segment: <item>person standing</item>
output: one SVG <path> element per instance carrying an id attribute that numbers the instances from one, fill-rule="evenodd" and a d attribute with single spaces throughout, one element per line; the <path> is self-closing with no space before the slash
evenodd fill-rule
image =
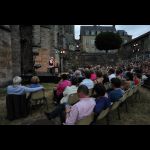
<path id="1" fill-rule="evenodd" d="M 49 61 L 49 69 L 51 74 L 53 75 L 53 69 L 55 66 L 54 58 L 52 56 Z"/>

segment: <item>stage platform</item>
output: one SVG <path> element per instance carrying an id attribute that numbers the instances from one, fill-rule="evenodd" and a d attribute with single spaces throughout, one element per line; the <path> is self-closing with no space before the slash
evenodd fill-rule
<path id="1" fill-rule="evenodd" d="M 37 73 L 36 76 L 38 76 L 40 80 L 41 83 L 58 83 L 60 81 L 60 77 L 57 75 L 53 75 L 49 73 Z M 27 84 L 32 83 L 30 81 L 33 75 L 34 74 L 25 74 L 27 75 L 23 75 L 21 76 L 23 80 L 23 84 Z"/>

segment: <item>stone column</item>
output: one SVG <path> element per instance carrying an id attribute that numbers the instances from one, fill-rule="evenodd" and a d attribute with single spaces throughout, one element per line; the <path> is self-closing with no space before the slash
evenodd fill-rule
<path id="1" fill-rule="evenodd" d="M 54 25 L 52 29 L 51 30 L 53 33 L 53 37 L 51 38 L 53 38 L 51 42 L 52 42 L 52 47 L 54 51 L 53 52 L 56 64 L 54 65 L 58 65 L 59 68 L 60 66 L 60 57 L 59 50 L 58 46 L 59 48 L 58 41 L 58 31 L 59 33 L 58 26 L 60 25 Z"/>
<path id="2" fill-rule="evenodd" d="M 55 38 L 56 34 L 56 29 L 55 25 L 50 25 L 50 56 L 55 58 L 55 54 L 56 44 L 56 38 L 55 40 L 56 36 Z"/>
<path id="3" fill-rule="evenodd" d="M 32 25 L 20 25 L 20 35 L 21 41 L 20 39 L 21 43 L 21 73 L 24 74 L 32 74 L 33 70 L 33 62 L 34 64 L 33 59 L 32 44 Z"/>
<path id="4" fill-rule="evenodd" d="M 33 50 L 32 48 L 33 54 L 35 54 L 33 53 L 38 54 L 39 53 L 39 49 L 41 46 L 41 30 L 40 25 L 33 25 L 32 28 L 32 44 Z"/>
<path id="5" fill-rule="evenodd" d="M 20 37 L 20 30 L 19 25 L 12 25 L 10 26 L 11 30 L 11 40 L 12 56 L 12 75 L 15 76 L 20 76 L 21 74 L 21 52 Z"/>

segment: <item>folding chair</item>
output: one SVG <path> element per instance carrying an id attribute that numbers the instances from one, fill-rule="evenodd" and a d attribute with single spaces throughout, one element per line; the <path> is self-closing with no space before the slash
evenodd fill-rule
<path id="1" fill-rule="evenodd" d="M 107 125 L 109 125 L 109 114 L 110 108 L 107 108 L 104 110 L 98 115 L 97 120 L 97 121 L 101 120 L 106 117 Z"/>
<path id="2" fill-rule="evenodd" d="M 90 114 L 92 115 L 87 116 L 84 118 L 78 121 L 77 121 L 75 125 L 90 125 L 92 122 L 94 118 L 94 113 Z"/>
<path id="3" fill-rule="evenodd" d="M 130 88 L 129 90 L 128 97 L 131 97 L 133 95 L 134 91 L 134 90 Z"/>
<path id="4" fill-rule="evenodd" d="M 47 98 L 45 96 L 45 91 L 43 88 L 42 90 L 35 92 L 31 93 L 30 103 L 31 107 L 29 108 L 31 108 L 31 112 L 32 112 L 32 108 L 35 107 L 43 105 L 45 105 L 47 108 L 48 111 L 48 105 Z"/>
<path id="5" fill-rule="evenodd" d="M 121 120 L 120 114 L 120 110 L 119 107 L 121 103 L 121 99 L 119 99 L 119 100 L 113 103 L 110 109 L 110 113 L 111 112 L 117 109 L 118 117 L 119 120 Z"/>
<path id="6" fill-rule="evenodd" d="M 79 99 L 77 93 L 73 93 L 75 94 L 70 94 L 68 99 L 68 103 L 69 105 L 73 105 L 79 101 Z"/>
<path id="7" fill-rule="evenodd" d="M 133 90 L 134 99 L 136 100 L 137 99 L 138 89 L 138 85 L 136 85 Z"/>
<path id="8" fill-rule="evenodd" d="M 129 89 L 128 98 L 130 98 L 133 96 L 134 92 L 134 87 L 133 89 L 131 88 Z M 130 99 L 131 105 L 133 108 L 133 103 L 132 99 Z"/>
<path id="9" fill-rule="evenodd" d="M 120 99 L 123 104 L 125 104 L 126 112 L 128 112 L 128 105 L 127 100 L 129 91 L 126 91 L 122 98 Z"/>
<path id="10" fill-rule="evenodd" d="M 135 95 L 138 90 L 138 86 L 136 85 L 133 90 L 133 95 L 134 93 Z"/>
<path id="11" fill-rule="evenodd" d="M 140 89 L 142 85 L 141 81 L 137 86 L 137 93 L 135 93 L 139 96 L 139 103 L 141 98 L 140 97 L 141 96 L 140 93 Z"/>

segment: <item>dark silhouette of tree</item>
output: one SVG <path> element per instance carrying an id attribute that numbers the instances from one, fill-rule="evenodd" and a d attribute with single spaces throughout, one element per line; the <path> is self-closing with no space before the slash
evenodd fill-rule
<path id="1" fill-rule="evenodd" d="M 122 39 L 119 34 L 111 32 L 103 32 L 99 34 L 98 34 L 95 39 L 95 45 L 97 49 L 101 50 L 105 50 L 106 52 L 107 54 L 109 49 L 110 50 L 118 49 L 120 48 L 122 43 Z"/>

